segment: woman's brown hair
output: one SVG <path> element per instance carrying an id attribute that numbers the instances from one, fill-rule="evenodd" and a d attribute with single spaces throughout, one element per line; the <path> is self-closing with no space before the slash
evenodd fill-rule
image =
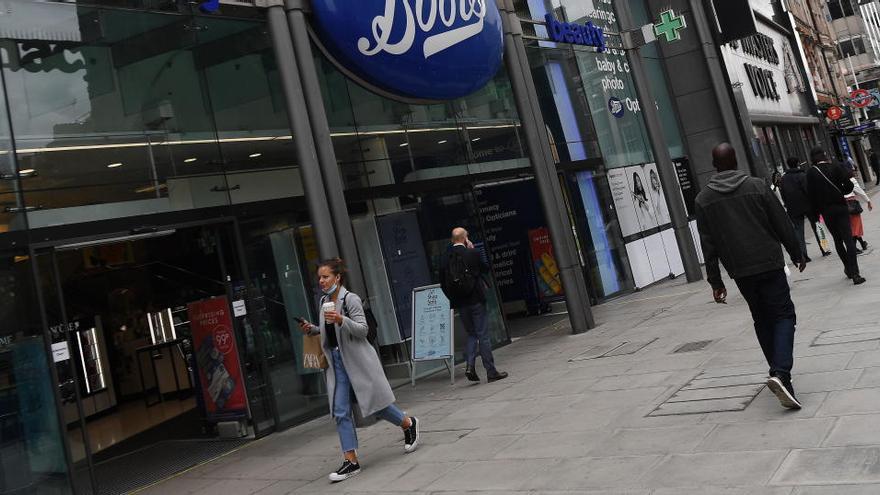
<path id="1" fill-rule="evenodd" d="M 344 285 L 346 279 L 347 271 L 344 260 L 338 258 L 333 258 L 322 261 L 318 264 L 316 271 L 323 267 L 329 268 L 332 273 L 340 277 L 340 285 Z"/>

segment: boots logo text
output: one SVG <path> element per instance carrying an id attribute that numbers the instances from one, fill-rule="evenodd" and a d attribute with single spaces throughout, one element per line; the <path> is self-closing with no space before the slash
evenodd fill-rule
<path id="1" fill-rule="evenodd" d="M 478 90 L 494 77 L 501 63 L 503 44 L 501 18 L 495 0 L 329 0 L 313 2 L 313 26 L 327 53 L 352 76 L 380 90 L 403 98 L 440 101 L 463 97 Z"/>
<path id="2" fill-rule="evenodd" d="M 412 7 L 409 0 L 386 0 L 384 14 L 374 17 L 371 24 L 372 40 L 365 37 L 358 39 L 358 49 L 363 55 L 372 56 L 384 51 L 393 55 L 405 54 L 410 51 L 416 39 L 416 29 L 427 35 L 423 44 L 423 54 L 426 59 L 440 52 L 465 41 L 481 33 L 483 29 L 486 12 L 486 0 L 415 0 Z M 398 33 L 394 32 L 395 17 L 399 15 L 404 18 L 404 29 Z M 439 25 L 441 33 L 432 34 Z M 460 27 L 453 27 L 460 18 Z"/>

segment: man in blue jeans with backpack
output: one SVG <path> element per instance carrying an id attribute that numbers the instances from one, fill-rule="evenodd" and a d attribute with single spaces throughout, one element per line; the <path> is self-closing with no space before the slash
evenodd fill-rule
<path id="1" fill-rule="evenodd" d="M 452 309 L 458 310 L 468 338 L 465 352 L 467 361 L 466 376 L 470 381 L 476 382 L 481 381 L 475 370 L 476 355 L 478 348 L 487 376 L 487 381 L 491 383 L 508 377 L 507 372 L 499 372 L 495 367 L 490 338 L 488 333 L 484 275 L 488 274 L 490 268 L 482 259 L 479 253 L 468 238 L 468 232 L 459 226 L 452 231 L 452 247 L 442 260 L 440 273 L 442 290 L 450 301 Z"/>

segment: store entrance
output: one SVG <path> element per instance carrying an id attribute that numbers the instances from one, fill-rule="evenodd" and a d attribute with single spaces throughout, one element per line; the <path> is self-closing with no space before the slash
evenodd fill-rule
<path id="1" fill-rule="evenodd" d="M 151 229 L 116 236 L 59 243 L 34 251 L 55 363 L 74 479 L 78 493 L 124 493 L 176 471 L 182 470 L 240 445 L 244 439 L 218 440 L 218 415 L 229 422 L 247 423 L 248 407 L 245 386 L 250 374 L 239 351 L 247 348 L 244 318 L 237 317 L 231 301 L 245 301 L 245 284 L 241 281 L 233 223 Z"/>

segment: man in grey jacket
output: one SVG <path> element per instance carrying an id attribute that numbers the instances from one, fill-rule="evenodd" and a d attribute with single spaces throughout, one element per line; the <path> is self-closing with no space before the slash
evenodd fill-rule
<path id="1" fill-rule="evenodd" d="M 730 144 L 722 143 L 713 150 L 713 164 L 718 172 L 696 199 L 696 214 L 707 271 L 707 278 L 713 289 L 713 297 L 717 303 L 726 303 L 727 292 L 718 266 L 720 261 L 739 288 L 751 311 L 758 340 L 770 368 L 767 385 L 785 407 L 799 410 L 801 406 L 795 396 L 791 380 L 796 314 L 784 268 L 785 264 L 781 243 L 802 272 L 807 265 L 793 226 L 784 209 L 764 181 L 737 170 L 736 152 Z"/>

